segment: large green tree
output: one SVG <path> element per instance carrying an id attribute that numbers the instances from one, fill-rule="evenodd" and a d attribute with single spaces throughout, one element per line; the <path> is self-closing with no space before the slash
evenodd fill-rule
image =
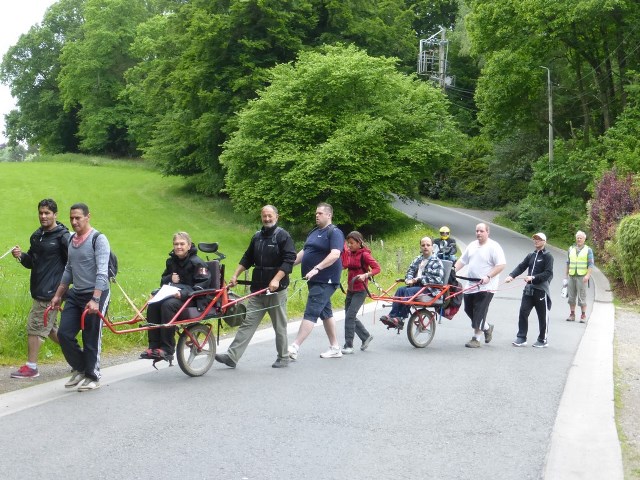
<path id="1" fill-rule="evenodd" d="M 222 144 L 235 128 L 235 113 L 268 82 L 267 73 L 272 66 L 293 60 L 299 51 L 338 41 L 357 44 L 372 54 L 400 56 L 412 69 L 415 58 L 415 37 L 411 27 L 412 16 L 402 0 L 350 0 L 338 2 L 331 0 L 194 0 L 183 4 L 176 2 L 172 12 L 152 19 L 140 26 L 132 49 L 140 60 L 127 74 L 128 83 L 125 94 L 132 106 L 132 114 L 129 118 L 130 131 L 147 157 L 156 159 L 167 174 L 196 176 L 196 188 L 207 193 L 217 193 L 224 187 L 224 171 L 218 160 Z"/>
<path id="2" fill-rule="evenodd" d="M 329 201 L 334 207 L 336 221 L 360 226 L 382 218 L 393 194 L 406 198 L 416 198 L 421 180 L 431 175 L 455 156 L 462 138 L 447 110 L 447 102 L 441 91 L 426 83 L 398 72 L 393 59 L 371 57 L 355 47 L 327 46 L 320 52 L 302 52 L 295 64 L 280 65 L 272 69 L 271 84 L 238 115 L 238 129 L 225 144 L 221 160 L 228 170 L 226 188 L 235 206 L 250 212 L 266 202 L 278 205 L 284 218 L 294 219 L 306 213 L 310 205 L 320 201 Z"/>
<path id="3" fill-rule="evenodd" d="M 86 0 L 84 8 L 84 19 L 79 37 L 65 44 L 60 57 L 61 69 L 59 76 L 59 83 L 65 110 L 69 111 L 78 110 L 80 147 L 83 151 L 98 153 L 111 153 L 123 155 L 136 153 L 135 145 L 130 141 L 127 130 L 128 107 L 119 98 L 125 84 L 124 73 L 136 63 L 130 52 L 130 46 L 133 40 L 137 26 L 150 16 L 147 0 Z"/>
<path id="4" fill-rule="evenodd" d="M 57 78 L 60 71 L 59 57 L 64 45 L 76 39 L 83 21 L 83 8 L 85 0 L 60 0 L 49 8 L 45 14 L 42 23 L 34 26 L 19 38 L 18 42 L 7 51 L 0 66 L 0 81 L 10 85 L 12 95 L 16 98 L 17 108 L 6 117 L 6 133 L 12 143 L 23 142 L 38 146 L 44 151 L 51 153 L 77 151 L 77 126 L 76 109 L 71 108 L 64 110 Z"/>

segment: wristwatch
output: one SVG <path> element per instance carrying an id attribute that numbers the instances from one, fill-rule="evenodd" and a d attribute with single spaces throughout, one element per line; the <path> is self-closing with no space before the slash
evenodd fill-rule
<path id="1" fill-rule="evenodd" d="M 100 303 L 100 297 L 93 296 L 91 300 L 98 304 Z"/>

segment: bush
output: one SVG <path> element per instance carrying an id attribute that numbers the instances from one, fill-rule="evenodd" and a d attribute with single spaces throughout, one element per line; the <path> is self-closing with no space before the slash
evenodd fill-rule
<path id="1" fill-rule="evenodd" d="M 616 231 L 616 245 L 614 251 L 618 257 L 617 262 L 621 268 L 622 278 L 626 286 L 633 287 L 636 291 L 640 290 L 640 214 L 628 216 L 621 221 Z"/>
<path id="2" fill-rule="evenodd" d="M 634 188 L 634 180 L 632 176 L 619 177 L 615 168 L 604 173 L 601 180 L 597 183 L 589 214 L 590 226 L 594 244 L 602 250 L 606 241 L 613 238 L 617 224 L 622 218 L 639 209 L 638 193 Z"/>
<path id="3" fill-rule="evenodd" d="M 518 204 L 509 206 L 504 212 L 504 216 L 518 225 L 518 230 L 531 234 L 542 230 L 554 242 L 571 243 L 576 230 L 584 229 L 585 208 L 582 200 L 577 198 L 565 200 L 562 205 L 555 207 L 549 202 L 537 196 L 530 194 Z"/>

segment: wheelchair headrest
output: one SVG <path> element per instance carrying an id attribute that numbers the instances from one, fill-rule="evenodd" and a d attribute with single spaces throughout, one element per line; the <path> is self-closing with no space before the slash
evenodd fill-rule
<path id="1" fill-rule="evenodd" d="M 218 243 L 214 242 L 215 243 L 199 243 L 198 245 L 198 249 L 203 252 L 208 253 L 215 253 L 218 249 Z"/>

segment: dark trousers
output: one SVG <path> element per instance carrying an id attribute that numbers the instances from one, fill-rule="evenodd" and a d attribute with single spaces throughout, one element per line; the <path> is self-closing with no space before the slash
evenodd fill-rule
<path id="1" fill-rule="evenodd" d="M 486 324 L 486 317 L 490 303 L 493 297 L 493 292 L 483 291 L 471 294 L 464 294 L 464 311 L 471 320 L 473 330 L 485 330 L 489 327 Z"/>
<path id="2" fill-rule="evenodd" d="M 348 347 L 353 347 L 354 334 L 357 334 L 360 340 L 364 342 L 370 335 L 369 333 L 362 323 L 357 317 L 357 313 L 364 303 L 366 296 L 366 291 L 362 290 L 363 291 L 349 291 L 346 293 L 345 304 L 345 345 Z"/>
<path id="3" fill-rule="evenodd" d="M 86 377 L 96 380 L 100 380 L 100 362 L 102 327 L 102 320 L 99 316 L 94 314 L 86 316 L 82 333 L 82 341 L 83 347 L 81 348 L 76 338 L 81 329 L 81 316 L 87 304 L 93 295 L 93 291 L 85 293 L 78 293 L 72 288 L 68 293 L 62 312 L 58 336 L 62 352 L 69 365 L 75 370 L 84 373 Z M 99 308 L 104 316 L 107 312 L 110 296 L 110 290 L 102 292 Z"/>
<path id="4" fill-rule="evenodd" d="M 147 308 L 147 319 L 149 323 L 162 324 L 166 324 L 170 322 L 178 311 L 182 306 L 184 302 L 174 297 L 170 297 L 161 302 L 149 304 Z M 166 328 L 156 328 L 148 330 L 149 349 L 161 349 L 171 356 L 175 351 L 175 327 Z"/>
<path id="5" fill-rule="evenodd" d="M 394 302 L 388 317 L 395 317 L 404 319 L 410 314 L 411 305 L 398 303 Z M 405 300 L 408 300 L 424 287 L 421 286 L 404 286 L 397 289 L 394 296 L 397 297 L 401 297 Z"/>
<path id="6" fill-rule="evenodd" d="M 523 295 L 520 307 L 518 329 L 517 337 L 526 340 L 528 329 L 528 318 L 532 309 L 535 308 L 538 317 L 539 325 L 539 333 L 538 340 L 544 343 L 547 339 L 549 312 L 550 303 L 546 294 L 543 290 L 533 288 L 533 295 Z"/>

